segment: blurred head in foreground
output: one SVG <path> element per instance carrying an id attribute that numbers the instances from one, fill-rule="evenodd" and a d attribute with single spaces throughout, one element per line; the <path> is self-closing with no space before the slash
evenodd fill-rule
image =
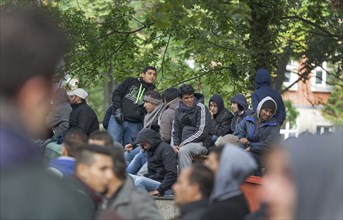
<path id="1" fill-rule="evenodd" d="M 305 136 L 293 141 L 286 143 L 284 147 L 276 150 L 269 155 L 268 168 L 267 174 L 265 177 L 265 185 L 266 199 L 269 206 L 268 213 L 271 219 L 342 219 L 342 201 L 343 197 L 342 188 L 343 183 L 342 178 L 342 133 L 337 131 L 337 134 L 322 136 L 317 135 L 311 136 Z"/>
<path id="2" fill-rule="evenodd" d="M 37 9 L 17 9 L 1 7 L 0 20 L 0 87 L 1 101 L 7 105 L 1 105 L 1 121 L 6 120 L 13 111 L 7 111 L 9 104 L 16 110 L 16 119 L 21 122 L 32 137 L 38 138 L 44 133 L 44 120 L 49 110 L 53 92 L 53 88 L 52 84 L 55 71 L 57 65 L 62 59 L 63 54 L 67 51 L 68 44 L 64 34 L 60 31 L 55 22 L 42 11 Z"/>

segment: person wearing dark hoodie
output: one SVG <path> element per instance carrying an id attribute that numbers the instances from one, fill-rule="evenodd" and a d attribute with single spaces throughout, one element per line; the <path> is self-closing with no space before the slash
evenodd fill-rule
<path id="1" fill-rule="evenodd" d="M 236 94 L 238 95 L 234 95 L 231 99 L 231 108 L 234 115 L 231 121 L 230 128 L 233 134 L 237 129 L 239 124 L 245 117 L 254 113 L 254 111 L 248 108 L 248 104 L 246 99 L 244 95 L 240 94 Z M 238 144 L 239 140 L 237 137 L 231 134 L 228 134 L 224 136 L 220 136 L 216 141 L 214 145 L 218 147 L 223 146 L 227 143 L 236 144 Z"/>
<path id="2" fill-rule="evenodd" d="M 166 143 L 170 143 L 171 139 L 172 127 L 173 122 L 176 109 L 179 105 L 178 92 L 177 88 L 167 88 L 162 94 L 162 97 L 164 102 L 164 106 L 161 112 L 158 123 L 159 123 L 160 129 L 160 133 L 162 140 L 166 142 Z"/>
<path id="3" fill-rule="evenodd" d="M 69 116 L 72 110 L 66 90 L 62 88 L 58 88 L 55 92 L 52 103 L 52 108 L 45 120 L 46 127 L 47 127 L 52 130 L 54 134 L 51 138 L 51 141 L 55 141 L 67 131 L 69 127 Z"/>
<path id="4" fill-rule="evenodd" d="M 73 91 L 67 93 L 70 97 L 70 101 L 72 108 L 72 112 L 70 113 L 69 122 L 69 129 L 78 129 L 82 130 L 88 137 L 93 131 L 99 130 L 99 122 L 96 114 L 92 108 L 87 104 L 86 99 L 88 97 L 88 93 L 83 89 L 82 88 L 78 88 Z"/>
<path id="5" fill-rule="evenodd" d="M 237 129 L 239 124 L 245 117 L 254 113 L 254 111 L 250 109 L 249 108 L 247 101 L 245 96 L 241 94 L 236 94 L 238 95 L 234 95 L 231 99 L 231 108 L 234 115 L 233 120 L 232 118 L 231 124 L 230 126 L 232 131 L 235 132 Z"/>
<path id="6" fill-rule="evenodd" d="M 253 172 L 256 168 L 256 163 L 252 157 L 242 149 L 228 143 L 224 148 L 219 161 L 218 171 L 215 177 L 214 187 L 210 199 L 210 207 L 205 212 L 201 219 L 205 220 L 209 219 L 224 220 L 231 219 L 235 220 L 238 219 L 242 219 L 249 213 L 249 209 L 247 201 L 243 193 L 240 188 L 240 186 Z"/>
<path id="7" fill-rule="evenodd" d="M 209 108 L 211 115 L 212 120 L 211 121 L 211 127 L 212 125 L 211 132 L 212 136 L 211 143 L 212 145 L 216 141 L 219 136 L 223 136 L 230 133 L 233 133 L 230 129 L 231 122 L 233 117 L 233 114 L 227 110 L 224 106 L 224 102 L 222 97 L 217 94 L 215 94 L 210 98 L 209 103 Z"/>
<path id="8" fill-rule="evenodd" d="M 169 194 L 171 190 L 171 186 L 176 182 L 177 176 L 177 163 L 176 156 L 173 149 L 170 145 L 162 141 L 160 135 L 153 130 L 148 128 L 143 128 L 137 135 L 137 137 L 134 143 L 136 144 L 140 144 L 143 149 L 147 152 L 148 156 L 148 173 L 143 176 L 130 175 L 133 179 L 136 186 L 140 188 L 144 189 L 150 193 L 148 194 L 154 196 L 159 195 Z"/>
<path id="9" fill-rule="evenodd" d="M 240 147 L 244 149 L 252 155 L 255 159 L 258 165 L 259 169 L 255 173 L 255 175 L 260 176 L 262 175 L 261 170 L 264 166 L 262 162 L 262 159 L 269 150 L 276 144 L 280 141 L 280 126 L 276 120 L 274 116 L 277 109 L 277 103 L 270 97 L 268 96 L 262 99 L 258 105 L 256 113 L 245 118 L 240 122 L 238 130 L 233 134 L 239 139 L 239 143 Z"/>
<path id="10" fill-rule="evenodd" d="M 107 130 L 112 136 L 114 141 L 119 143 L 124 146 L 130 143 L 134 140 L 135 136 L 142 128 L 143 124 L 144 116 L 146 112 L 145 108 L 143 107 L 144 103 L 143 97 L 146 92 L 155 89 L 153 82 L 155 81 L 157 74 L 156 68 L 151 66 L 144 67 L 144 69 L 139 78 L 130 77 L 124 80 L 114 91 L 112 97 L 112 114 L 109 121 Z"/>
<path id="11" fill-rule="evenodd" d="M 203 103 L 204 96 L 199 93 L 194 93 L 195 91 L 193 87 L 188 84 L 184 84 L 179 89 L 180 104 L 175 113 L 172 131 L 172 136 L 171 145 L 176 153 L 178 154 L 180 171 L 181 170 L 191 165 L 193 157 L 197 156 L 204 155 L 208 152 L 207 148 L 210 146 L 211 138 L 210 132 L 211 128 L 211 115 L 208 109 Z"/>
<path id="12" fill-rule="evenodd" d="M 271 78 L 269 70 L 268 70 L 264 68 L 260 68 L 257 72 L 255 80 L 255 90 L 253 94 L 252 95 L 252 101 L 253 111 L 257 111 L 258 104 L 266 97 L 269 96 L 275 101 L 278 107 L 277 111 L 275 113 L 275 117 L 280 126 L 284 123 L 286 116 L 286 112 L 283 100 L 279 92 L 278 92 L 272 88 L 271 87 Z"/>

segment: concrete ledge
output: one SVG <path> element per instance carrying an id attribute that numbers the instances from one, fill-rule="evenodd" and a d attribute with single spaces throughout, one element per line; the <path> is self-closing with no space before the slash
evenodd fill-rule
<path id="1" fill-rule="evenodd" d="M 174 196 L 157 196 L 152 198 L 155 200 L 155 203 L 159 209 L 163 216 L 165 220 L 174 219 L 178 216 L 179 216 L 179 209 L 175 204 L 174 200 Z"/>

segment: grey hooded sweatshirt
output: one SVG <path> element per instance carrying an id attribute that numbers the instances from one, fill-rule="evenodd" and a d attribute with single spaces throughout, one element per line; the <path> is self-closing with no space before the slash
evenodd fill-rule
<path id="1" fill-rule="evenodd" d="M 253 173 L 257 166 L 251 155 L 238 147 L 230 144 L 227 144 L 224 148 L 220 159 L 218 172 L 216 176 L 213 190 L 210 199 L 211 205 L 201 219 L 214 219 L 218 220 L 223 219 L 243 219 L 249 212 L 248 204 L 239 186 L 245 181 L 245 179 Z"/>
<path id="2" fill-rule="evenodd" d="M 338 129 L 337 134 L 327 135 L 317 135 L 309 137 L 305 137 L 290 143 L 288 149 L 291 168 L 291 173 L 293 174 L 294 184 L 297 193 L 296 196 L 296 207 L 294 219 L 343 219 L 343 214 L 342 210 L 343 204 L 343 171 L 342 130 Z"/>

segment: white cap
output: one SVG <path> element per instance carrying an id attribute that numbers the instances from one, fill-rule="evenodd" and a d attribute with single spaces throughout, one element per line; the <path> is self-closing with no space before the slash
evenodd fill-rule
<path id="1" fill-rule="evenodd" d="M 67 93 L 69 95 L 67 96 L 71 96 L 74 95 L 79 97 L 83 99 L 86 99 L 88 97 L 88 93 L 83 89 L 81 88 L 77 88 L 79 89 L 75 89 L 74 91 L 71 91 Z"/>

